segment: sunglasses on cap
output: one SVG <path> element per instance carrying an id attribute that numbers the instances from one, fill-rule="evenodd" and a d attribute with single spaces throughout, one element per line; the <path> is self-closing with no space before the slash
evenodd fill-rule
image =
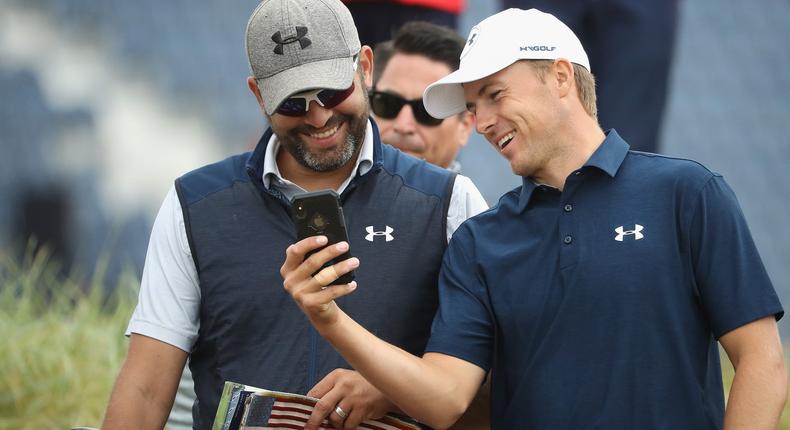
<path id="1" fill-rule="evenodd" d="M 293 95 L 282 102 L 278 107 L 275 112 L 285 116 L 296 117 L 306 116 L 309 108 L 310 102 L 314 101 L 320 106 L 326 109 L 331 109 L 343 102 L 354 92 L 355 85 L 352 79 L 351 86 L 343 90 L 321 89 L 310 90 Z M 359 64 L 359 56 L 357 53 L 352 60 L 352 69 L 356 71 Z"/>
<path id="2" fill-rule="evenodd" d="M 310 102 L 314 101 L 320 106 L 326 109 L 331 109 L 343 102 L 354 92 L 355 84 L 352 82 L 351 86 L 344 90 L 318 89 L 308 91 L 294 95 L 283 101 L 277 109 L 276 113 L 286 116 L 293 117 L 300 117 L 306 115 L 309 108 Z"/>
<path id="3" fill-rule="evenodd" d="M 411 100 L 407 100 L 395 94 L 374 90 L 369 91 L 370 105 L 373 113 L 379 117 L 386 119 L 393 119 L 397 117 L 404 105 L 408 104 L 410 106 L 415 119 L 419 124 L 432 127 L 440 125 L 444 119 L 438 119 L 431 116 L 427 111 L 423 103 L 422 98 Z"/>

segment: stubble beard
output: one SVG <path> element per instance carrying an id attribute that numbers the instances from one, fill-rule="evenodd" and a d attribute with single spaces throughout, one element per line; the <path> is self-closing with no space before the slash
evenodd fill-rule
<path id="1" fill-rule="evenodd" d="M 332 148 L 322 149 L 311 151 L 302 138 L 300 133 L 314 133 L 316 129 L 309 126 L 298 127 L 290 131 L 285 136 L 278 136 L 281 144 L 298 163 L 304 167 L 319 172 L 326 172 L 338 169 L 346 165 L 358 152 L 363 143 L 368 117 L 368 109 L 364 109 L 359 116 L 340 114 L 333 115 L 324 128 L 330 128 L 343 123 L 347 123 L 346 135 L 341 144 Z"/>

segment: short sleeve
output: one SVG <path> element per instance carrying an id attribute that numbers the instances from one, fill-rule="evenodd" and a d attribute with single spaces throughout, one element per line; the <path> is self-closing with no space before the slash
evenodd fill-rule
<path id="1" fill-rule="evenodd" d="M 190 352 L 198 334 L 199 324 L 200 292 L 197 273 L 187 240 L 182 210 L 175 189 L 171 188 L 162 205 L 153 226 L 142 277 L 138 304 L 130 320 L 126 334 L 136 333 L 151 337 Z"/>
<path id="2" fill-rule="evenodd" d="M 430 339 L 425 352 L 436 352 L 456 357 L 476 365 L 487 371 L 491 367 L 493 350 L 495 329 L 486 286 L 482 281 L 473 256 L 467 248 L 474 245 L 466 223 L 458 229 L 450 243 L 444 257 L 439 277 L 439 299 L 440 305 L 434 320 Z"/>
<path id="3" fill-rule="evenodd" d="M 757 250 L 742 212 L 734 193 L 721 176 L 715 175 L 703 187 L 697 200 L 689 231 L 690 245 L 694 274 L 702 306 L 716 339 L 736 328 L 766 316 L 773 315 L 778 319 L 782 317 L 783 310 Z"/>

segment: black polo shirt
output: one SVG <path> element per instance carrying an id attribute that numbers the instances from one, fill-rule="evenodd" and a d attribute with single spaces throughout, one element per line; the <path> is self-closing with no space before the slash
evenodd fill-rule
<path id="1" fill-rule="evenodd" d="M 523 186 L 504 195 L 497 206 L 465 222 L 455 233 L 444 258 L 440 281 L 440 304 L 427 350 L 461 358 L 492 372 L 492 424 L 495 429 L 527 428 L 531 429 L 640 428 L 705 429 L 722 427 L 724 406 L 717 339 L 729 331 L 770 314 L 780 318 L 783 312 L 734 195 L 721 176 L 692 161 L 631 151 L 613 129 L 587 163 L 568 177 L 563 192 L 525 180 Z"/>

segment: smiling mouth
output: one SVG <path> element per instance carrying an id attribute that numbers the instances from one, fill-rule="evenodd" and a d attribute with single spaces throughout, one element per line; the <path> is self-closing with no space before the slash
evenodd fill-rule
<path id="1" fill-rule="evenodd" d="M 516 133 L 514 130 L 501 138 L 497 141 L 497 145 L 501 152 L 510 142 L 511 142 L 514 137 Z"/>
<path id="2" fill-rule="evenodd" d="M 330 137 L 336 134 L 341 127 L 342 123 L 337 123 L 336 125 L 326 130 L 321 132 L 311 133 L 305 133 L 310 137 L 316 139 L 325 139 Z"/>

